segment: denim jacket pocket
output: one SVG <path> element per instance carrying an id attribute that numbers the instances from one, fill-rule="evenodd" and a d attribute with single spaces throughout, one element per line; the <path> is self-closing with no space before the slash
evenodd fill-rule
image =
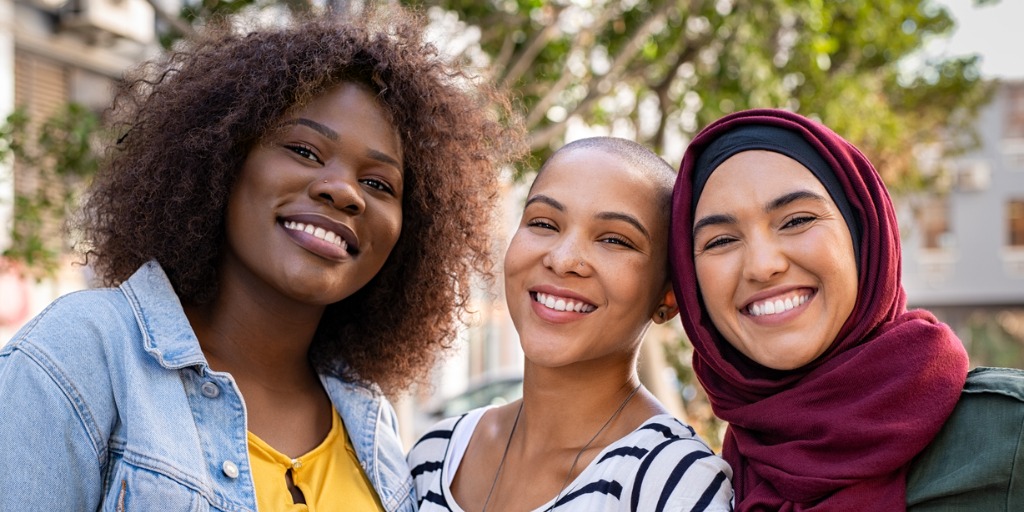
<path id="1" fill-rule="evenodd" d="M 134 466 L 119 458 L 111 459 L 111 468 L 102 505 L 100 509 L 104 512 L 147 511 L 158 510 L 194 512 L 208 512 L 212 510 L 208 501 L 198 492 L 165 475 L 147 469 Z"/>

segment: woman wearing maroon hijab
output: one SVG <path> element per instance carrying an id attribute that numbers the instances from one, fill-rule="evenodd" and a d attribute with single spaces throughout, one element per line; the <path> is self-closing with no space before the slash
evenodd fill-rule
<path id="1" fill-rule="evenodd" d="M 688 147 L 674 191 L 670 250 L 674 283 L 684 325 L 695 350 L 693 365 L 717 416 L 729 423 L 722 454 L 733 467 L 737 510 L 902 510 L 906 507 L 907 473 L 912 461 L 936 436 L 955 407 L 967 375 L 968 359 L 962 344 L 950 329 L 925 311 L 908 311 L 902 286 L 899 233 L 891 200 L 877 172 L 861 152 L 823 125 L 793 113 L 776 110 L 752 110 L 728 115 L 704 129 Z"/>

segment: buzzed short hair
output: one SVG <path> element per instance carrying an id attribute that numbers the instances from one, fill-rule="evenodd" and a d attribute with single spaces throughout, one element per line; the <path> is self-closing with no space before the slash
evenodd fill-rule
<path id="1" fill-rule="evenodd" d="M 649 148 L 632 140 L 616 137 L 598 136 L 575 140 L 564 145 L 553 153 L 541 167 L 538 172 L 534 182 L 541 176 L 547 167 L 561 156 L 575 151 L 592 149 L 602 151 L 619 158 L 640 171 L 657 185 L 659 203 L 668 215 L 671 205 L 672 190 L 676 179 L 676 170 L 668 163 Z"/>

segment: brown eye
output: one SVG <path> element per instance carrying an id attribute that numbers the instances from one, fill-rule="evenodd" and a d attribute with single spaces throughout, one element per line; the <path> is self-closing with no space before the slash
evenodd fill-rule
<path id="1" fill-rule="evenodd" d="M 375 189 L 386 193 L 391 195 L 395 195 L 394 190 L 389 184 L 381 180 L 369 178 L 370 179 L 359 180 L 363 183 Z"/>
<path id="2" fill-rule="evenodd" d="M 725 236 L 720 236 L 712 239 L 704 246 L 704 250 L 708 250 L 723 247 L 735 241 L 733 238 Z"/>
<path id="3" fill-rule="evenodd" d="M 301 157 L 318 163 L 322 163 L 315 153 L 312 149 L 306 146 L 302 145 L 285 145 L 286 148 Z"/>
<path id="4" fill-rule="evenodd" d="M 555 230 L 557 229 L 551 224 L 543 220 L 532 220 L 527 223 L 527 227 L 537 227 L 542 229 Z"/>
<path id="5" fill-rule="evenodd" d="M 627 238 L 616 235 L 610 235 L 606 237 L 599 240 L 608 244 L 619 245 L 629 248 L 636 248 Z"/>
<path id="6" fill-rule="evenodd" d="M 789 220 L 783 225 L 783 229 L 797 227 L 814 221 L 817 217 L 809 216 L 800 216 Z"/>

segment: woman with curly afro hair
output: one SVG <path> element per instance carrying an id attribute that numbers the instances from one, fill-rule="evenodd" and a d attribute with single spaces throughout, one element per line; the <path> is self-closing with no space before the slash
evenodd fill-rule
<path id="1" fill-rule="evenodd" d="M 0 350 L 0 466 L 8 468 L 0 482 L 0 509 L 100 510 L 414 510 L 412 482 L 387 398 L 426 376 L 438 353 L 449 345 L 467 304 L 473 274 L 488 273 L 499 167 L 522 156 L 522 132 L 506 97 L 446 62 L 424 38 L 423 18 L 398 8 L 379 8 L 342 18 L 323 15 L 245 32 L 214 24 L 198 37 L 131 72 L 116 95 L 110 118 L 118 139 L 92 187 L 80 220 L 87 244 L 86 258 L 108 288 L 78 292 L 58 299 Z"/>

